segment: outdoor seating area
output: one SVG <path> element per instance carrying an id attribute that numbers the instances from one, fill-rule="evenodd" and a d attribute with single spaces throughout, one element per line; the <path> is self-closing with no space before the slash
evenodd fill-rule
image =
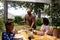
<path id="1" fill-rule="evenodd" d="M 29 37 L 31 37 L 31 40 L 58 40 L 60 39 L 53 36 L 45 34 L 43 35 L 37 35 L 37 32 L 39 31 L 35 30 L 30 31 L 27 29 L 30 29 L 25 26 L 27 28 L 23 29 L 23 26 L 21 26 L 18 28 L 22 27 L 20 28 L 22 29 L 18 30 L 18 34 L 15 34 L 14 40 L 23 40 L 21 39 L 25 40 L 29 40 Z"/>
<path id="2" fill-rule="evenodd" d="M 60 40 L 60 0 L 0 0 L 0 40 Z"/>

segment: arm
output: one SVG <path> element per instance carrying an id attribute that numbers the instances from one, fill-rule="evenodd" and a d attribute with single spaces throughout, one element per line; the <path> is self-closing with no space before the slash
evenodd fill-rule
<path id="1" fill-rule="evenodd" d="M 42 31 L 43 32 L 45 28 L 43 24 L 40 29 L 40 31 Z"/>
<path id="2" fill-rule="evenodd" d="M 26 22 L 25 17 L 23 21 L 20 22 L 24 22 L 22 23 Z"/>
<path id="3" fill-rule="evenodd" d="M 31 29 L 34 24 L 34 20 L 31 25 Z"/>
<path id="4" fill-rule="evenodd" d="M 34 24 L 35 22 L 35 17 L 36 19 L 35 15 L 32 19 L 31 29 Z"/>
<path id="5" fill-rule="evenodd" d="M 12 32 L 15 34 L 19 32 L 14 28 Z"/>

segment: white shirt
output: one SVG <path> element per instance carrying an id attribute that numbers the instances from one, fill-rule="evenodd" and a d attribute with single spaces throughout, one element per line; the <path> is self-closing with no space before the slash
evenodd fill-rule
<path id="1" fill-rule="evenodd" d="M 44 33 L 47 34 L 48 33 L 50 29 L 49 30 L 49 26 L 47 26 L 43 24 L 44 25 L 42 25 L 40 30 Z"/>

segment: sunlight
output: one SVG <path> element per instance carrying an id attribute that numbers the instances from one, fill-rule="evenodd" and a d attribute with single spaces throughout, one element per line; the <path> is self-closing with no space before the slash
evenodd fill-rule
<path id="1" fill-rule="evenodd" d="M 12 8 L 8 8 L 8 13 L 10 13 L 15 16 L 20 16 L 24 17 L 26 13 L 26 8 L 19 8 L 16 10 L 15 8 L 11 7 Z"/>

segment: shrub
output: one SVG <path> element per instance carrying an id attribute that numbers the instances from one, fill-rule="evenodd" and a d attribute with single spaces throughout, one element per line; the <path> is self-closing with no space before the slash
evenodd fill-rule
<path id="1" fill-rule="evenodd" d="M 23 18 L 20 16 L 16 16 L 14 22 L 19 24 L 21 20 L 22 22 Z"/>
<path id="2" fill-rule="evenodd" d="M 56 26 L 60 26 L 60 18 L 58 18 L 54 19 L 56 18 L 52 19 L 53 21 L 52 20 L 52 25 Z"/>
<path id="3" fill-rule="evenodd" d="M 36 24 L 37 26 L 41 26 L 41 18 L 37 18 L 36 20 Z"/>

